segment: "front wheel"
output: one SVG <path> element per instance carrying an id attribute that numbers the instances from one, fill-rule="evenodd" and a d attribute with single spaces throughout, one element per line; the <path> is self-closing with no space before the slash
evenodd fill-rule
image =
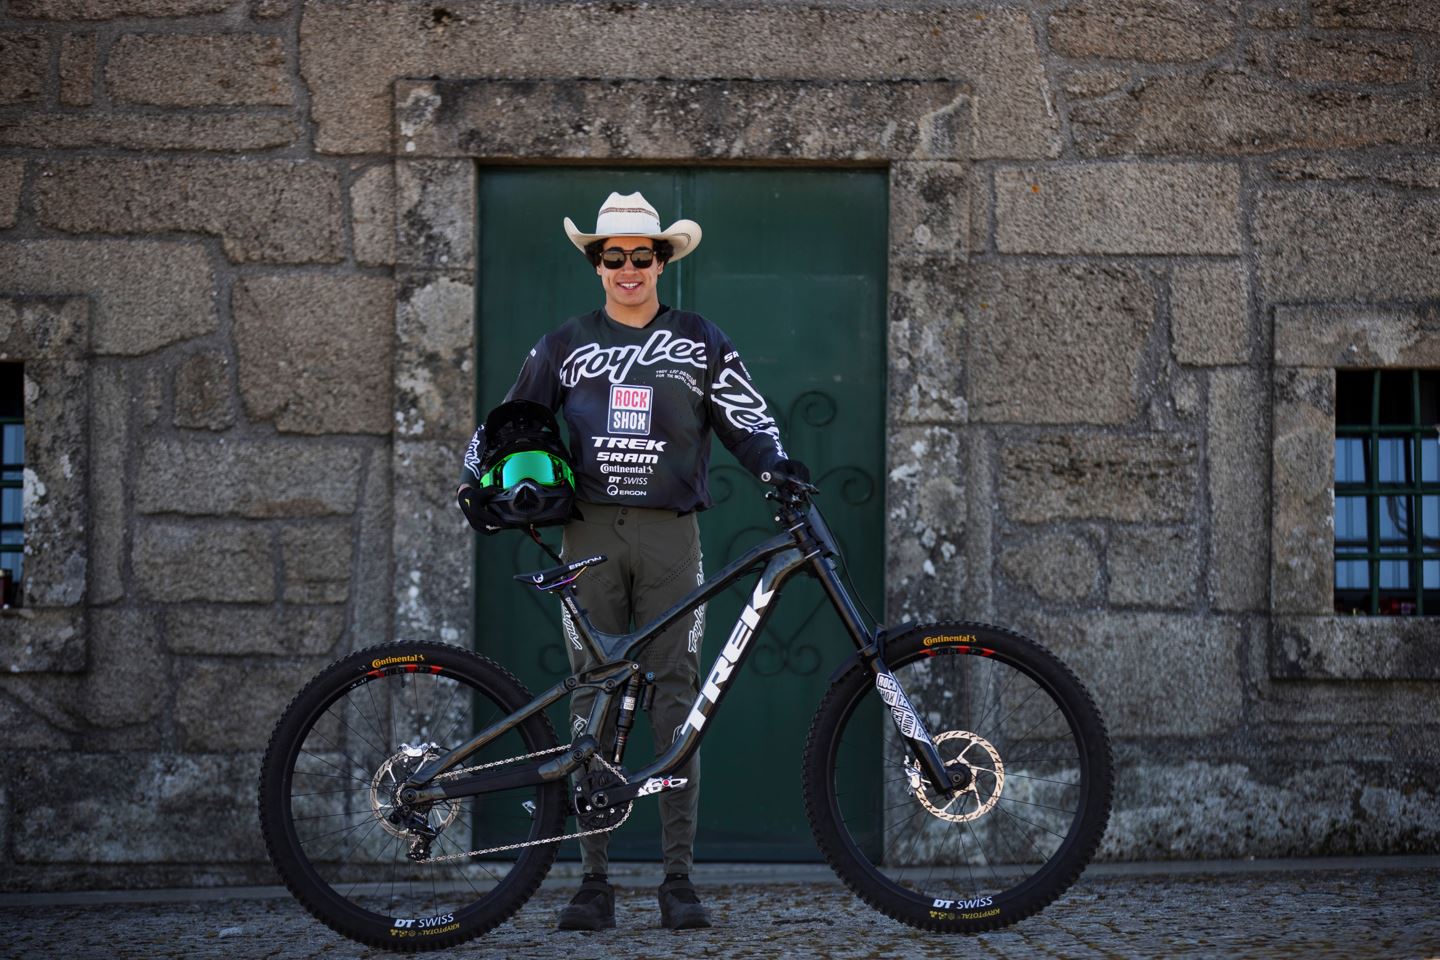
<path id="1" fill-rule="evenodd" d="M 886 642 L 883 657 L 895 681 L 936 745 L 948 770 L 960 774 L 964 789 L 954 793 L 939 790 L 925 778 L 891 716 L 905 713 L 894 686 L 858 662 L 829 689 L 811 724 L 803 770 L 807 814 L 821 851 L 845 883 L 871 906 L 908 925 L 943 932 L 980 932 L 1013 923 L 1042 909 L 1076 880 L 1098 847 L 1107 821 L 1112 789 L 1110 748 L 1104 725 L 1089 694 L 1063 663 L 1033 642 L 1009 631 L 973 623 L 943 623 L 916 627 Z"/>
<path id="2" fill-rule="evenodd" d="M 560 781 L 407 807 L 398 802 L 398 788 L 419 765 L 460 745 L 478 731 L 526 705 L 531 698 L 519 681 L 497 664 L 466 650 L 434 642 L 379 646 L 344 657 L 319 674 L 296 697 L 278 723 L 262 765 L 259 794 L 261 826 L 271 859 L 292 893 L 313 915 L 343 935 L 368 945 L 405 952 L 453 947 L 502 923 L 534 893 L 555 857 L 564 816 L 566 786 Z M 550 722 L 538 712 L 465 760 L 465 766 L 498 765 L 558 749 Z"/>

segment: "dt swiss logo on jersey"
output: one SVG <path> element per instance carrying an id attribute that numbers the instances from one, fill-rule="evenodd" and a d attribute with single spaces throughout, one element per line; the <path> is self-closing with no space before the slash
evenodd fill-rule
<path id="1" fill-rule="evenodd" d="M 649 386 L 638 386 L 622 384 L 613 384 L 610 389 L 608 432 L 614 434 L 649 435 L 651 427 L 653 389 Z"/>

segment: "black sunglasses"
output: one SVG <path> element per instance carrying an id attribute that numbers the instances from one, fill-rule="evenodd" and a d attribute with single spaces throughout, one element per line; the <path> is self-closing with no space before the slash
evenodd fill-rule
<path id="1" fill-rule="evenodd" d="M 627 259 L 637 268 L 642 269 L 649 268 L 655 259 L 655 251 L 650 248 L 637 248 L 627 252 L 619 247 L 613 247 L 604 250 L 600 256 L 600 262 L 608 269 L 614 270 L 622 268 L 625 264 Z"/>

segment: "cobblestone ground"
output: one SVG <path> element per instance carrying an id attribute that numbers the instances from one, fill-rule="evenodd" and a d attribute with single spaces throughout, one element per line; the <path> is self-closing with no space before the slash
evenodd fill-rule
<path id="1" fill-rule="evenodd" d="M 1037 917 L 995 934 L 957 938 L 921 933 L 880 916 L 833 881 L 713 883 L 696 874 L 718 923 L 710 930 L 678 934 L 659 928 L 651 877 L 628 877 L 617 899 L 617 929 L 596 934 L 555 932 L 552 921 L 575 881 L 554 876 L 511 923 L 445 956 L 597 960 L 614 957 L 823 957 L 827 958 L 1096 957 L 1434 958 L 1440 955 L 1440 865 L 1399 869 L 1376 868 L 1145 876 L 1092 874 Z M 61 905 L 53 898 L 7 896 L 0 907 L 0 956 L 103 958 L 325 958 L 329 960 L 393 956 L 343 939 L 309 917 L 294 901 L 273 893 L 240 899 L 160 903 Z"/>

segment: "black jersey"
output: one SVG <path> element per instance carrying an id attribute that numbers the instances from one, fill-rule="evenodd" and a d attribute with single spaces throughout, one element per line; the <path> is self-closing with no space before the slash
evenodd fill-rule
<path id="1" fill-rule="evenodd" d="M 745 467 L 758 476 L 786 457 L 776 423 L 729 339 L 719 328 L 698 314 L 661 307 L 656 317 L 642 329 L 612 321 L 602 309 L 573 318 L 542 338 L 530 352 L 505 400 L 526 399 L 564 412 L 580 500 L 686 511 L 710 507 L 707 477 L 712 430 Z M 462 482 L 475 481 L 484 444 L 483 428 L 477 430 L 466 454 Z"/>

